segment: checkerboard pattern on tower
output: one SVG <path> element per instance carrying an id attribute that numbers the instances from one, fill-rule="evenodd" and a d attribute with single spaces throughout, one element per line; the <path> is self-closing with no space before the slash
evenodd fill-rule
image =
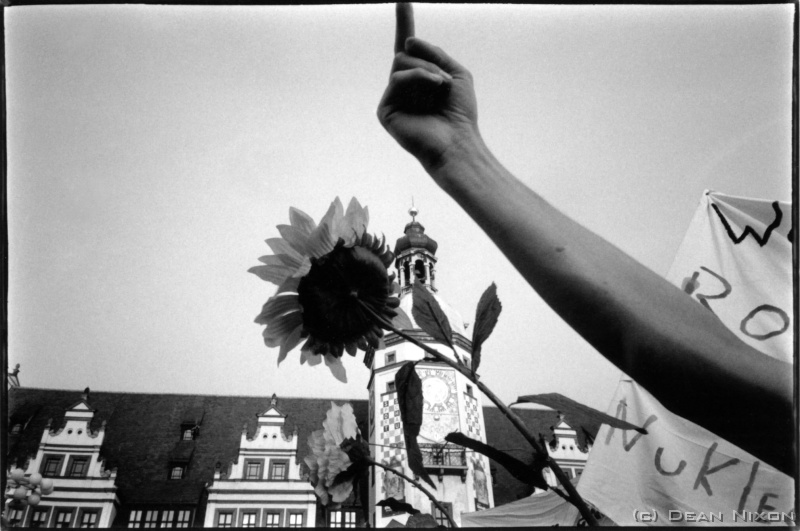
<path id="1" fill-rule="evenodd" d="M 480 420 L 478 414 L 478 403 L 476 398 L 475 398 L 466 394 L 464 396 L 465 400 L 466 420 L 467 435 L 475 439 L 481 440 L 481 435 Z"/>
<path id="2" fill-rule="evenodd" d="M 380 428 L 381 445 L 380 450 L 380 462 L 388 464 L 392 458 L 402 459 L 402 455 L 404 444 L 402 425 L 396 391 L 381 396 L 381 405 L 379 422 Z"/>

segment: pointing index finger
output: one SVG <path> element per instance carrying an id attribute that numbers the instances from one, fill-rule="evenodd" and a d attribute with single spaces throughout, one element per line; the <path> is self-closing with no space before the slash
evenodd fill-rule
<path id="1" fill-rule="evenodd" d="M 397 3 L 396 8 L 396 31 L 395 46 L 394 50 L 395 54 L 402 52 L 405 48 L 405 42 L 407 38 L 414 36 L 414 22 L 413 9 L 411 3 Z"/>

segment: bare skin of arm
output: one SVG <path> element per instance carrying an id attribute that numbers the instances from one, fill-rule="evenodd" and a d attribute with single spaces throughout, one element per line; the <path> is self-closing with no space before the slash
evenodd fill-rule
<path id="1" fill-rule="evenodd" d="M 478 129 L 477 108 L 471 74 L 439 48 L 414 37 L 412 6 L 398 3 L 395 55 L 390 81 L 378 109 L 379 120 L 400 145 L 417 158 L 435 182 L 453 198 L 490 237 L 539 295 L 574 329 L 600 353 L 654 395 L 666 408 L 731 442 L 787 474 L 794 472 L 793 387 L 793 366 L 764 355 L 741 341 L 711 313 L 690 297 L 598 235 L 567 217 L 507 171 L 489 150 Z"/>

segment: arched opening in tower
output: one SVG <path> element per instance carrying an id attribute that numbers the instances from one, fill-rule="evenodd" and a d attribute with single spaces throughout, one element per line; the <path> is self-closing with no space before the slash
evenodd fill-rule
<path id="1" fill-rule="evenodd" d="M 420 259 L 415 261 L 414 269 L 415 275 L 417 279 L 424 283 L 427 277 L 426 273 L 426 269 L 424 261 Z"/>

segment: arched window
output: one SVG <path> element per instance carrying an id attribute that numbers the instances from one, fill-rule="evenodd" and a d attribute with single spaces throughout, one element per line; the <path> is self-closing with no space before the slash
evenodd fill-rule
<path id="1" fill-rule="evenodd" d="M 426 269 L 424 261 L 420 259 L 415 261 L 414 271 L 416 277 L 423 282 L 425 282 L 427 277 L 426 273 Z"/>

